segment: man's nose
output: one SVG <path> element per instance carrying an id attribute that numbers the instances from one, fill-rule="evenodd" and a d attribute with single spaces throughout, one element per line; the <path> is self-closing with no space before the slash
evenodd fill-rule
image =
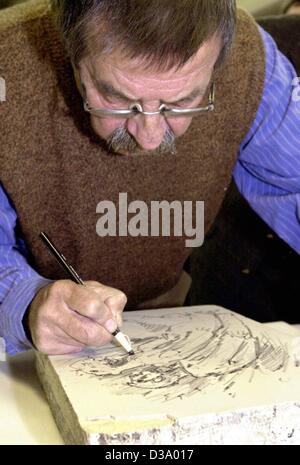
<path id="1" fill-rule="evenodd" d="M 128 121 L 127 128 L 130 133 L 136 140 L 140 146 L 146 150 L 154 150 L 159 147 L 163 139 L 167 129 L 167 124 L 164 117 L 160 114 L 156 115 L 149 115 L 139 114 L 129 120 Z"/>

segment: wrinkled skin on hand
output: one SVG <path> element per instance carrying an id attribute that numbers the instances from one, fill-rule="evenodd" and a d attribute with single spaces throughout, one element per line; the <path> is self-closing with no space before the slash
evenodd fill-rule
<path id="1" fill-rule="evenodd" d="M 61 280 L 44 287 L 37 293 L 28 310 L 28 325 L 35 348 L 41 352 L 51 355 L 77 353 L 87 346 L 99 347 L 108 343 L 112 338 L 111 334 L 122 324 L 122 313 L 127 301 L 125 294 L 121 291 L 92 281 L 86 282 L 84 286 L 76 284 L 69 280 Z"/>

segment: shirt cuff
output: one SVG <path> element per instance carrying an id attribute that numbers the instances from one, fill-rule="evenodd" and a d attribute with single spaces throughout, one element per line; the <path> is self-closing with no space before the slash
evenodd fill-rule
<path id="1" fill-rule="evenodd" d="M 6 345 L 6 352 L 10 355 L 15 355 L 16 353 L 25 351 L 33 348 L 32 344 L 27 338 L 22 322 L 25 312 L 39 290 L 43 287 L 52 283 L 53 281 L 40 277 L 36 277 L 22 281 L 14 286 L 2 304 L 0 310 L 0 327 L 3 333 L 1 336 L 4 338 Z"/>

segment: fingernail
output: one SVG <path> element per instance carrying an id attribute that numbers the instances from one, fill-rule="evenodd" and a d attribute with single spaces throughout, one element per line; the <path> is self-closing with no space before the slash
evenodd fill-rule
<path id="1" fill-rule="evenodd" d="M 108 332 L 112 333 L 116 331 L 117 327 L 117 323 L 113 320 L 111 319 L 105 322 L 104 326 Z"/>

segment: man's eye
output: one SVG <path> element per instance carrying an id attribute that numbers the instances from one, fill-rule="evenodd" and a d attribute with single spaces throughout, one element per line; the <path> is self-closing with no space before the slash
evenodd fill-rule
<path id="1" fill-rule="evenodd" d="M 117 103 L 115 98 L 110 97 L 106 96 L 105 98 L 105 102 L 109 104 L 113 104 Z"/>
<path id="2" fill-rule="evenodd" d="M 122 108 L 128 106 L 128 102 L 125 102 L 123 99 L 115 97 L 107 97 L 109 96 L 105 97 L 106 102 L 110 105 L 122 107 Z"/>
<path id="3" fill-rule="evenodd" d="M 185 102 L 176 103 L 171 106 L 174 108 L 182 109 L 188 108 L 192 106 L 192 102 L 190 101 L 183 101 Z"/>

